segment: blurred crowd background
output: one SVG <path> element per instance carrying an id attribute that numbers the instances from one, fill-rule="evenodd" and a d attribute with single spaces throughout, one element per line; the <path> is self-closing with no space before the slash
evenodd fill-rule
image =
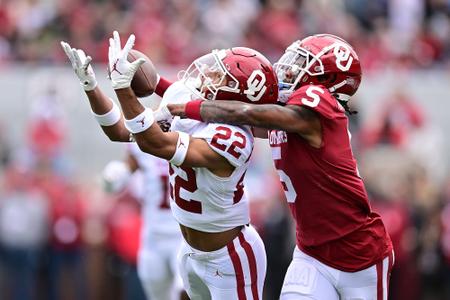
<path id="1" fill-rule="evenodd" d="M 244 46 L 256 48 L 274 62 L 289 44 L 310 34 L 327 32 L 341 36 L 351 43 L 359 54 L 364 72 L 363 83 L 351 105 L 362 113 L 350 117 L 354 150 L 374 208 L 382 215 L 395 246 L 396 262 L 390 285 L 391 299 L 450 300 L 450 189 L 448 124 L 450 91 L 448 87 L 450 68 L 450 1 L 443 0 L 121 0 L 0 0 L 0 85 L 2 89 L 0 122 L 0 299 L 144 299 L 135 268 L 141 220 L 139 203 L 128 190 L 114 197 L 103 192 L 99 175 L 107 160 L 123 158 L 124 148 L 107 141 L 91 116 L 82 91 L 59 44 L 60 40 L 68 41 L 73 47 L 81 48 L 94 58 L 96 72 L 104 77 L 107 58 L 107 39 L 115 29 L 125 36 L 131 32 L 137 36 L 135 48 L 146 53 L 162 73 L 172 79 L 196 57 L 214 48 Z M 266 243 L 268 259 L 265 299 L 277 299 L 285 271 L 292 255 L 294 234 L 279 182 L 273 170 L 267 144 L 261 141 L 256 148 L 246 182 L 252 208 L 252 220 Z M 86 121 L 78 119 L 79 106 Z M 103 78 L 100 82 L 106 89 L 109 83 Z M 37 86 L 41 87 L 39 92 L 27 92 Z"/>

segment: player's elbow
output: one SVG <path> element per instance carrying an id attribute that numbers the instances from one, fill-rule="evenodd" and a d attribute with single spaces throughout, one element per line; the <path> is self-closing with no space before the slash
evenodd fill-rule
<path id="1" fill-rule="evenodd" d="M 120 136 L 116 135 L 107 135 L 110 141 L 115 142 L 122 142 L 122 138 Z"/>
<path id="2" fill-rule="evenodd" d="M 109 139 L 110 141 L 115 142 L 129 142 L 130 140 L 130 134 L 127 130 L 123 130 L 114 126 L 102 126 L 102 129 L 104 133 Z"/>
<path id="3" fill-rule="evenodd" d="M 170 148 L 168 144 L 163 142 L 158 141 L 149 139 L 144 139 L 136 137 L 136 140 L 137 144 L 141 151 L 155 156 L 164 159 L 170 159 L 173 153 L 172 153 Z"/>

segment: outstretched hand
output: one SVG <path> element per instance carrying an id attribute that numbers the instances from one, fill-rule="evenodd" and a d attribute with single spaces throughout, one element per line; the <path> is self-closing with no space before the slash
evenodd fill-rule
<path id="1" fill-rule="evenodd" d="M 71 47 L 67 42 L 61 41 L 60 43 L 65 53 L 69 59 L 76 74 L 79 79 L 81 84 L 85 91 L 90 91 L 94 89 L 97 85 L 97 83 L 94 72 L 91 65 L 92 58 L 90 56 L 86 56 L 85 52 L 81 49 L 76 49 Z"/>
<path id="2" fill-rule="evenodd" d="M 135 38 L 134 34 L 131 34 L 123 48 L 121 46 L 121 42 L 119 34 L 116 30 L 113 33 L 113 38 L 109 38 L 109 50 L 108 54 L 109 62 L 109 72 L 112 83 L 113 88 L 116 90 L 130 87 L 132 79 L 134 75 L 138 69 L 145 61 L 146 59 L 140 58 L 131 63 L 127 59 L 129 51 L 133 48 L 134 44 Z"/>

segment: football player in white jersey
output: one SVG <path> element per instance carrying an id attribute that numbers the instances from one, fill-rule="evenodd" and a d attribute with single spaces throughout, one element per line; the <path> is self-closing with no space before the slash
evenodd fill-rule
<path id="1" fill-rule="evenodd" d="M 88 57 L 80 50 L 70 48 L 68 44 L 63 45 L 87 94 L 94 114 L 106 135 L 113 141 L 129 141 L 130 132 L 143 151 L 170 161 L 170 172 L 171 206 L 173 214 L 179 223 L 185 241 L 179 255 L 179 264 L 184 286 L 191 299 L 261 299 L 266 268 L 266 258 L 264 246 L 258 234 L 249 223 L 248 201 L 243 192 L 243 181 L 253 146 L 253 137 L 249 128 L 214 123 L 208 124 L 189 120 L 173 119 L 171 132 L 164 133 L 155 122 L 153 112 L 140 104 L 130 86 L 134 73 L 145 60 L 139 59 L 130 64 L 126 58 L 134 43 L 134 35 L 130 37 L 122 50 L 119 34 L 115 32 L 110 40 L 109 61 L 111 81 L 122 108 L 123 117 L 119 108 L 101 92 L 96 83 Z M 247 48 L 234 48 L 223 50 L 216 50 L 194 61 L 183 75 L 182 81 L 171 85 L 164 94 L 163 102 L 190 101 L 194 95 L 210 100 L 231 99 L 254 103 L 275 103 L 278 96 L 277 80 L 269 61 L 257 51 Z"/>
<path id="2" fill-rule="evenodd" d="M 141 200 L 143 225 L 142 224 L 140 245 L 138 255 L 138 275 L 148 299 L 168 300 L 173 299 L 186 299 L 181 279 L 177 266 L 177 256 L 181 243 L 182 238 L 178 224 L 172 215 L 170 208 L 168 169 L 168 164 L 166 160 L 160 159 L 141 151 L 135 143 L 129 143 L 127 147 L 127 158 L 122 161 L 110 161 L 102 173 L 106 191 L 117 193 L 122 191 L 126 187 L 136 194 L 136 198 Z"/>

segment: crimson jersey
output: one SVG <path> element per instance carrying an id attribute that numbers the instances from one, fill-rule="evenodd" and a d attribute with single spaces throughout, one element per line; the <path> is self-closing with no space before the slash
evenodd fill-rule
<path id="1" fill-rule="evenodd" d="M 392 244 L 379 215 L 371 210 L 364 184 L 358 173 L 356 163 L 351 149 L 347 118 L 343 108 L 324 86 L 309 85 L 301 88 L 292 94 L 286 105 L 303 106 L 318 113 L 322 127 L 322 144 L 320 148 L 311 147 L 300 135 L 277 130 L 269 130 L 269 140 L 275 165 L 280 177 L 293 216 L 296 221 L 297 245 L 303 251 L 330 266 L 348 272 L 358 271 L 368 267 L 383 259 L 392 249 Z"/>

